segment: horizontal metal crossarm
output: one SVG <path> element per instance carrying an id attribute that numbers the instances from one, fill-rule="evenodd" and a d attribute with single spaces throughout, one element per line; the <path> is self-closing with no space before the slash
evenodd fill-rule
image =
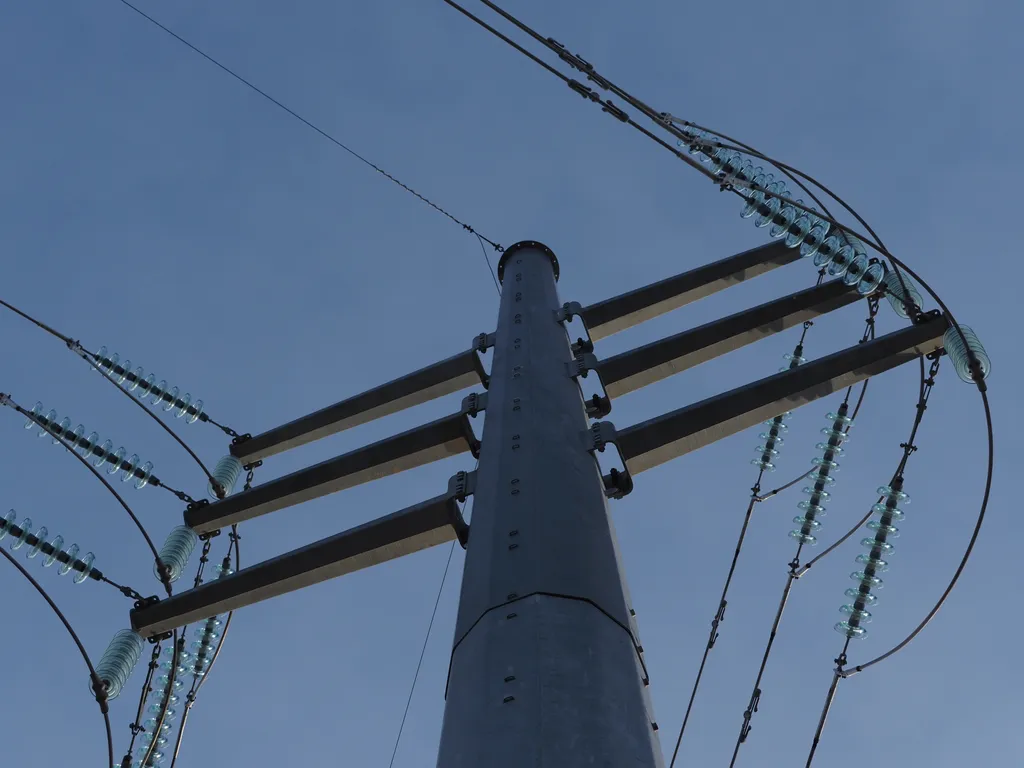
<path id="1" fill-rule="evenodd" d="M 596 368 L 608 394 L 613 397 L 628 393 L 763 338 L 853 303 L 861 298 L 857 291 L 840 280 L 835 280 L 726 317 L 597 362 Z"/>
<path id="2" fill-rule="evenodd" d="M 317 411 L 231 446 L 231 453 L 245 465 L 373 420 L 466 388 L 488 382 L 476 349 L 464 352 Z"/>
<path id="3" fill-rule="evenodd" d="M 450 480 L 448 492 L 444 494 L 255 565 L 131 612 L 131 627 L 145 637 L 152 637 L 212 616 L 234 610 L 459 538 L 464 543 L 468 536 L 468 530 L 457 503 L 471 493 L 475 473 L 460 473 Z"/>
<path id="4" fill-rule="evenodd" d="M 946 317 L 935 315 L 919 323 L 795 368 L 766 378 L 619 431 L 614 438 L 629 472 L 634 475 L 710 444 L 779 414 L 801 406 L 941 348 L 943 334 L 949 326 Z"/>
<path id="5" fill-rule="evenodd" d="M 582 310 L 581 315 L 593 340 L 601 339 L 739 283 L 800 259 L 799 249 L 787 248 L 782 240 L 777 240 L 767 244 L 591 305 Z"/>
<path id="6" fill-rule="evenodd" d="M 377 442 L 204 506 L 190 506 L 184 514 L 185 523 L 199 533 L 205 533 L 409 469 L 468 451 L 477 452 L 478 444 L 464 410 L 460 412 Z"/>

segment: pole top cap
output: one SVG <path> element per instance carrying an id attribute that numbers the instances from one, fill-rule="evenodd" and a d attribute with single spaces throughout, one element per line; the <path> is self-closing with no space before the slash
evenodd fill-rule
<path id="1" fill-rule="evenodd" d="M 536 241 L 527 240 L 518 242 L 508 247 L 500 257 L 497 267 L 497 275 L 499 282 L 503 282 L 505 264 L 510 257 L 517 251 L 523 249 L 535 249 L 544 253 L 550 260 L 552 264 L 554 277 L 556 281 L 559 279 L 560 273 L 559 263 L 553 251 L 545 245 Z"/>

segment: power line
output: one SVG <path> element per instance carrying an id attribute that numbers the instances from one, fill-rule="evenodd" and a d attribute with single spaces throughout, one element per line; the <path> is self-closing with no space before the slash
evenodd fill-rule
<path id="1" fill-rule="evenodd" d="M 184 45 L 238 81 L 358 160 L 420 200 L 450 220 L 488 244 L 497 252 L 502 253 L 504 249 L 500 244 L 481 234 L 475 229 L 423 195 L 419 193 L 329 133 L 284 104 L 209 54 L 205 52 L 163 24 L 126 0 L 119 0 L 122 4 Z"/>
<path id="2" fill-rule="evenodd" d="M 454 552 L 456 542 L 453 541 L 449 551 L 434 607 L 428 625 L 423 644 L 399 728 L 393 752 L 389 764 L 389 768 L 393 768 L 416 686 L 435 619 Z"/>

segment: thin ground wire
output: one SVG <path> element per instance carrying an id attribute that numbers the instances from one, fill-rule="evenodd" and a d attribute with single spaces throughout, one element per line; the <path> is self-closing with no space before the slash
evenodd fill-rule
<path id="1" fill-rule="evenodd" d="M 78 636 L 63 613 L 46 591 L 39 583 L 16 558 L 4 549 L 0 548 L 0 552 L 10 563 L 14 565 L 44 599 L 64 626 L 77 647 L 89 671 L 90 678 L 95 690 L 100 690 L 102 686 L 95 669 L 88 654 Z M 104 719 L 108 752 L 108 765 L 114 765 L 113 739 L 108 709 L 105 702 L 99 702 L 101 713 Z"/>
<path id="2" fill-rule="evenodd" d="M 417 683 L 442 594 L 457 541 L 451 544 L 435 603 L 431 615 L 407 700 L 401 720 L 392 755 L 389 764 L 389 768 L 393 768 Z"/>
<path id="3" fill-rule="evenodd" d="M 482 254 L 487 266 L 499 298 L 501 294 L 501 289 L 494 270 L 486 251 L 483 240 L 478 235 L 477 238 L 481 246 Z"/>
<path id="4" fill-rule="evenodd" d="M 729 570 L 723 588 L 717 613 L 712 622 L 711 632 L 701 660 L 670 762 L 670 768 L 674 767 L 689 718 L 691 714 L 710 652 L 718 636 L 718 626 L 723 619 L 727 602 L 727 596 L 757 499 L 757 495 L 764 472 L 763 467 L 759 472 L 757 479 L 751 490 L 751 495 L 738 538 Z"/>
<path id="5" fill-rule="evenodd" d="M 498 252 L 503 252 L 502 245 L 482 235 L 473 228 L 424 196 L 402 182 L 330 134 L 279 101 L 233 70 L 194 45 L 157 20 L 126 0 L 118 1 L 241 83 L 361 162 L 417 198 L 470 233 L 475 235 L 490 245 Z"/>

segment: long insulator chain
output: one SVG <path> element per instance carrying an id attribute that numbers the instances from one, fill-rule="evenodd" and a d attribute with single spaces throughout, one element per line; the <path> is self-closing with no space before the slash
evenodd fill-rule
<path id="1" fill-rule="evenodd" d="M 816 469 L 812 477 L 812 484 L 803 488 L 802 492 L 810 497 L 798 503 L 798 508 L 803 512 L 792 520 L 801 527 L 790 531 L 789 535 L 803 545 L 813 546 L 818 542 L 814 532 L 820 529 L 821 524 L 818 518 L 824 516 L 826 512 L 824 504 L 830 497 L 830 493 L 825 489 L 835 484 L 834 473 L 840 468 L 836 458 L 844 452 L 842 446 L 848 438 L 848 432 L 855 422 L 848 416 L 849 402 L 843 402 L 837 412 L 829 412 L 826 416 L 831 425 L 820 430 L 828 439 L 815 446 L 822 451 L 822 455 L 811 460 Z"/>
<path id="2" fill-rule="evenodd" d="M 110 353 L 105 345 L 96 353 L 89 352 L 76 342 L 69 344 L 71 349 L 92 364 L 93 368 L 100 371 L 127 392 L 136 396 L 144 403 L 148 397 L 150 405 L 161 407 L 164 412 L 173 412 L 174 418 L 183 419 L 188 425 L 199 421 L 213 424 L 231 437 L 239 437 L 238 433 L 232 429 L 216 422 L 204 411 L 204 402 L 200 399 L 192 400 L 191 394 L 187 392 L 183 394 L 178 386 L 169 386 L 167 380 L 156 381 L 156 376 L 152 374 L 146 375 L 143 367 L 137 367 L 133 372 L 131 360 L 121 361 L 118 353 Z"/>
<path id="3" fill-rule="evenodd" d="M 195 654 L 191 672 L 197 680 L 205 676 L 215 652 L 216 645 L 221 636 L 221 629 L 223 622 L 220 616 L 215 615 L 207 619 L 202 626 L 196 629 L 194 634 L 196 638 L 192 645 Z M 225 556 L 216 570 L 218 579 L 232 575 L 234 572 L 231 566 L 230 554 Z"/>
<path id="4" fill-rule="evenodd" d="M 687 148 L 690 153 L 714 168 L 720 183 L 744 182 L 737 188 L 746 201 L 740 215 L 744 218 L 755 217 L 754 224 L 760 228 L 768 226 L 771 238 L 783 238 L 788 248 L 799 248 L 803 257 L 813 257 L 816 266 L 828 269 L 829 274 L 843 279 L 844 283 L 853 286 L 863 295 L 871 294 L 879 288 L 885 273 L 883 265 L 876 260 L 869 260 L 866 250 L 859 240 L 832 227 L 825 219 L 765 194 L 789 196 L 788 184 L 760 166 L 756 167 L 739 152 L 715 146 L 713 136 L 687 127 L 682 130 L 690 139 L 677 141 L 678 146 Z"/>
<path id="5" fill-rule="evenodd" d="M 90 459 L 97 469 L 106 468 L 107 473 L 113 475 L 120 471 L 122 482 L 127 482 L 134 479 L 136 488 L 141 489 L 150 484 L 160 486 L 161 482 L 152 474 L 153 464 L 148 461 L 142 464 L 138 453 L 127 457 L 127 451 L 123 446 L 114 450 L 112 441 L 108 439 L 101 443 L 99 434 L 95 432 L 86 433 L 86 429 L 81 423 L 72 431 L 70 418 L 65 417 L 58 424 L 56 411 L 52 409 L 44 414 L 44 405 L 38 401 L 27 414 L 28 420 L 24 426 L 27 431 L 39 426 L 38 437 L 50 435 L 54 444 L 64 443 L 84 457 Z"/>
<path id="6" fill-rule="evenodd" d="M 774 461 L 780 453 L 778 449 L 785 441 L 780 435 L 789 429 L 784 423 L 793 414 L 788 411 L 764 422 L 769 428 L 767 432 L 763 432 L 758 435 L 764 443 L 757 446 L 756 452 L 760 454 L 759 458 L 751 460 L 751 464 L 758 467 L 763 471 L 775 471 L 776 467 Z M 780 368 L 780 372 L 792 370 L 807 361 L 803 356 L 803 342 L 797 344 L 792 354 L 783 355 L 788 364 Z"/>
<path id="7" fill-rule="evenodd" d="M 64 537 L 58 533 L 48 540 L 49 533 L 46 527 L 42 526 L 33 534 L 33 520 L 26 516 L 20 523 L 16 523 L 17 513 L 12 508 L 0 522 L 0 542 L 8 535 L 12 536 L 11 550 L 17 550 L 26 545 L 30 548 L 25 553 L 30 560 L 42 553 L 42 565 L 47 568 L 59 562 L 58 574 L 62 576 L 74 571 L 73 581 L 77 584 L 91 578 L 96 581 L 104 581 L 104 574 L 94 567 L 95 555 L 91 552 L 87 552 L 79 559 L 80 547 L 76 544 L 65 545 Z"/>
<path id="8" fill-rule="evenodd" d="M 836 692 L 839 681 L 846 676 L 847 652 L 851 641 L 868 635 L 864 625 L 871 621 L 872 613 L 867 609 L 877 604 L 877 595 L 873 592 L 882 586 L 882 579 L 877 575 L 888 569 L 888 558 L 895 550 L 889 540 L 899 536 L 899 529 L 892 523 L 904 520 L 905 512 L 898 506 L 910 504 L 910 496 L 904 492 L 904 473 L 910 457 L 917 449 L 914 440 L 926 410 L 939 368 L 940 357 L 936 356 L 933 360 L 928 376 L 923 379 L 920 399 L 917 406 L 917 413 L 908 441 L 899 445 L 904 451 L 890 484 L 878 488 L 879 501 L 872 506 L 872 511 L 879 519 L 868 521 L 867 526 L 873 535 L 862 539 L 861 543 L 868 551 L 855 557 L 860 569 L 849 575 L 858 585 L 844 591 L 851 602 L 842 605 L 840 611 L 846 618 L 835 624 L 834 629 L 845 637 L 843 649 L 835 660 L 833 679 L 814 735 L 806 764 L 807 768 L 812 765 Z"/>
<path id="9" fill-rule="evenodd" d="M 839 611 L 848 618 L 835 624 L 835 629 L 847 638 L 854 639 L 866 636 L 867 631 L 863 626 L 871 621 L 872 615 L 866 608 L 876 603 L 877 597 L 872 591 L 882 587 L 882 579 L 877 576 L 888 569 L 888 562 L 885 558 L 894 553 L 894 547 L 888 540 L 899 536 L 899 529 L 892 523 L 904 519 L 904 511 L 897 505 L 910 503 L 910 496 L 903 491 L 903 477 L 897 476 L 890 485 L 877 488 L 884 501 L 874 504 L 873 511 L 879 515 L 879 520 L 872 520 L 866 525 L 875 535 L 861 539 L 861 545 L 867 548 L 869 552 L 860 554 L 855 559 L 862 569 L 851 574 L 851 578 L 857 582 L 857 587 L 845 590 L 845 594 L 852 602 L 843 605 Z"/>
<path id="10" fill-rule="evenodd" d="M 129 763 L 132 768 L 143 766 L 147 768 L 154 768 L 164 761 L 166 754 L 164 750 L 169 742 L 168 734 L 172 729 L 179 712 L 177 708 L 181 700 L 178 693 L 183 686 L 181 678 L 187 671 L 187 665 L 192 655 L 182 649 L 177 651 L 177 659 L 175 659 L 176 646 L 172 644 L 163 649 L 157 668 L 159 675 L 147 698 L 145 712 L 150 716 L 144 723 L 139 737 L 140 745 L 136 750 L 136 760 Z"/>
<path id="11" fill-rule="evenodd" d="M 939 357 L 933 361 L 928 377 L 924 382 L 914 427 L 910 440 L 902 444 L 903 456 L 890 484 L 878 488 L 879 501 L 873 505 L 872 512 L 879 517 L 870 521 L 865 526 L 873 533 L 859 542 L 868 550 L 855 557 L 860 569 L 849 575 L 857 583 L 856 587 L 845 590 L 845 594 L 852 601 L 841 606 L 840 611 L 846 618 L 835 625 L 834 629 L 849 640 L 866 637 L 867 631 L 863 625 L 871 621 L 872 615 L 868 608 L 875 605 L 877 601 L 876 591 L 882 586 L 882 579 L 877 575 L 888 570 L 889 558 L 895 550 L 890 540 L 898 537 L 901 531 L 893 523 L 904 520 L 905 512 L 901 507 L 910 503 L 910 497 L 904 490 L 904 472 L 910 457 L 916 450 L 913 440 L 928 403 L 939 367 Z"/>

